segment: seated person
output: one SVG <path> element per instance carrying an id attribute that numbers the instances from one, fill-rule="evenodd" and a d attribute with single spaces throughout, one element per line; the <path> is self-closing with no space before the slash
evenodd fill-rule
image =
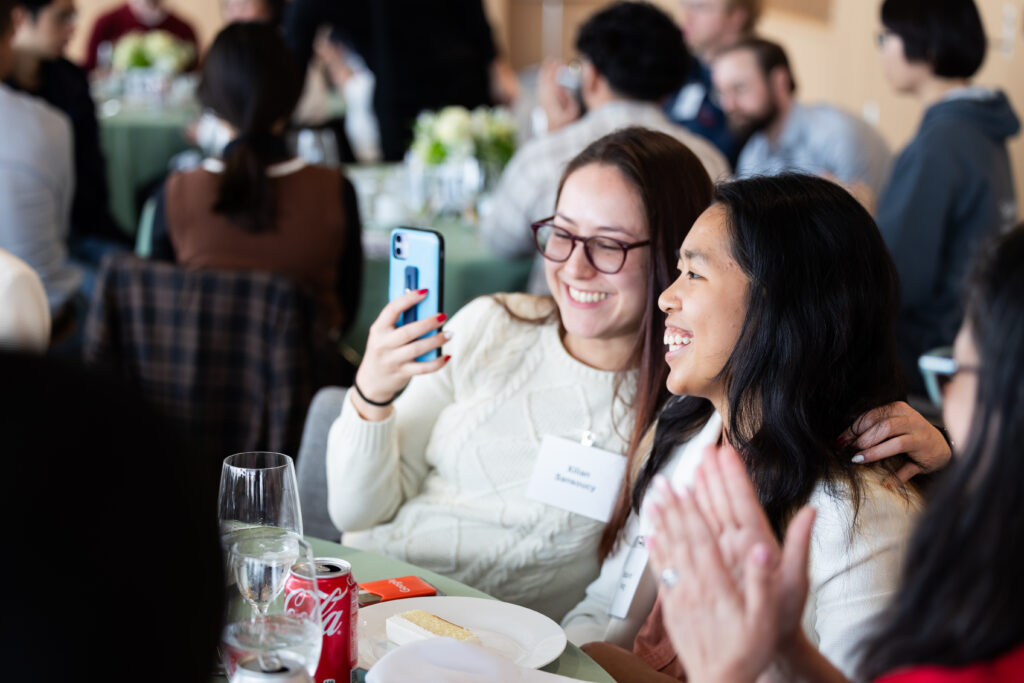
<path id="1" fill-rule="evenodd" d="M 412 292 L 387 305 L 371 328 L 366 353 L 341 412 L 330 430 L 326 458 L 329 513 L 348 545 L 387 554 L 455 578 L 506 601 L 520 603 L 558 619 L 583 596 L 584 587 L 599 573 L 598 546 L 604 525 L 573 510 L 545 504 L 526 495 L 533 468 L 546 457 L 540 443 L 547 434 L 578 442 L 586 435 L 600 449 L 614 453 L 633 452 L 669 395 L 665 380 L 670 370 L 662 360 L 665 327 L 653 315 L 656 293 L 667 287 L 676 248 L 710 196 L 711 183 L 698 158 L 673 136 L 640 128 L 625 128 L 597 140 L 571 160 L 558 187 L 554 217 L 534 224 L 552 297 L 509 295 L 477 299 L 447 321 L 445 314 L 395 328 L 403 311 L 423 300 L 425 292 Z M 446 356 L 426 363 L 413 360 L 443 345 Z M 444 333 L 423 340 L 418 337 L 444 326 Z M 941 435 L 925 423 L 927 431 L 945 447 Z"/>
<path id="2" fill-rule="evenodd" d="M 412 292 L 388 304 L 370 329 L 364 357 L 340 415 L 330 429 L 326 457 L 329 514 L 347 545 L 383 553 L 444 574 L 503 599 L 521 604 L 558 619 L 579 600 L 600 567 L 596 552 L 603 524 L 580 513 L 545 504 L 526 495 L 546 434 L 579 443 L 588 432 L 595 447 L 613 453 L 624 453 L 634 421 L 649 427 L 666 392 L 659 362 L 662 328 L 646 311 L 653 310 L 656 295 L 667 283 L 674 247 L 710 198 L 711 183 L 699 160 L 674 137 L 641 128 L 626 128 L 593 142 L 572 159 L 556 187 L 557 201 L 546 209 L 555 216 L 534 225 L 552 296 L 504 295 L 476 299 L 448 320 L 444 314 L 395 328 L 401 313 L 424 299 L 426 292 Z M 443 344 L 446 355 L 432 362 L 413 360 Z M 417 341 L 417 337 L 444 326 L 444 333 Z"/>
<path id="3" fill-rule="evenodd" d="M 853 665 L 851 644 L 895 592 L 903 548 L 920 501 L 915 492 L 894 485 L 893 469 L 901 460 L 865 467 L 859 463 L 872 409 L 890 405 L 904 394 L 894 342 L 899 289 L 895 269 L 871 216 L 843 188 L 814 176 L 786 175 L 736 181 L 716 187 L 713 204 L 697 221 L 680 247 L 679 279 L 662 293 L 658 304 L 666 316 L 668 387 L 677 397 L 662 411 L 647 460 L 635 459 L 620 507 L 609 526 L 606 547 L 619 540 L 618 551 L 606 559 L 602 577 L 588 589 L 588 599 L 566 617 L 567 630 L 603 623 L 620 643 L 644 620 L 631 651 L 609 644 L 594 644 L 584 648 L 619 680 L 659 680 L 658 672 L 684 680 L 685 671 L 665 633 L 648 574 L 646 589 L 622 596 L 621 619 L 609 619 L 629 552 L 647 557 L 637 538 L 651 533 L 647 516 L 627 514 L 640 509 L 653 474 L 662 473 L 678 488 L 691 485 L 706 446 L 722 442 L 734 445 L 742 454 L 776 533 L 781 533 L 797 509 L 809 502 L 819 510 L 811 563 L 811 594 L 802 622 L 808 637 L 846 671 Z M 923 425 L 943 465 L 950 451 L 936 429 Z"/>
<path id="4" fill-rule="evenodd" d="M 77 314 L 79 290 L 83 280 L 82 271 L 71 262 L 68 255 L 67 240 L 74 182 L 72 129 L 66 116 L 37 98 L 17 92 L 0 82 L 0 130 L 8 131 L 0 148 L 0 246 L 29 265 L 40 277 L 45 287 L 55 330 L 73 325 Z M 17 0 L 0 0 L 0 81 L 7 78 L 13 65 L 12 42 Z"/>
<path id="5" fill-rule="evenodd" d="M 734 166 L 743 143 L 730 128 L 712 87 L 710 63 L 720 51 L 753 34 L 761 14 L 763 0 L 702 0 L 698 2 L 678 2 L 676 16 L 687 46 L 694 58 L 682 88 L 666 100 L 665 111 L 671 120 L 712 141 Z"/>
<path id="6" fill-rule="evenodd" d="M 986 55 L 986 34 L 977 8 L 972 0 L 954 0 L 938 3 L 919 3 L 914 0 L 888 0 L 881 6 L 881 51 L 886 78 L 897 93 L 913 95 L 926 109 L 915 136 L 896 159 L 890 181 L 878 204 L 877 221 L 900 274 L 902 301 L 899 334 L 901 360 L 915 393 L 924 393 L 916 363 L 922 352 L 952 344 L 962 317 L 961 292 L 973 252 L 987 238 L 1005 231 L 1016 223 L 1018 210 L 1014 179 L 1007 141 L 1020 132 L 1020 120 L 1004 92 L 970 84 Z"/>
<path id="7" fill-rule="evenodd" d="M 666 133 L 679 140 L 694 152 L 713 181 L 724 177 L 729 171 L 725 158 L 711 143 L 670 122 L 659 107 L 661 99 L 680 86 L 690 60 L 678 28 L 666 14 L 649 3 L 620 2 L 596 13 L 581 26 L 577 35 L 576 47 L 582 57 L 582 97 L 587 111 L 583 117 L 526 144 L 516 152 L 504 170 L 492 196 L 490 208 L 481 218 L 481 237 L 498 254 L 520 258 L 531 253 L 534 247 L 525 226 L 547 214 L 553 204 L 558 179 L 567 162 L 595 139 L 624 126 L 637 125 Z M 531 278 L 530 292 L 546 292 L 539 260 Z"/>
<path id="8" fill-rule="evenodd" d="M 737 178 L 793 171 L 825 176 L 846 186 L 872 210 L 888 178 L 891 157 L 888 145 L 877 131 L 861 119 L 833 106 L 825 104 L 805 105 L 797 101 L 795 79 L 782 46 L 760 38 L 747 38 L 719 53 L 712 64 L 712 76 L 722 107 L 738 137 L 748 138 L 740 154 L 736 169 Z"/>
<path id="9" fill-rule="evenodd" d="M 75 185 L 71 214 L 69 245 L 74 258 L 94 265 L 98 263 L 100 252 L 128 244 L 127 237 L 116 225 L 109 211 L 106 165 L 101 149 L 95 106 L 85 71 L 65 58 L 65 51 L 74 31 L 76 14 L 74 0 L 20 0 L 22 18 L 14 37 L 14 68 L 6 82 L 13 88 L 38 96 L 70 118 L 73 130 Z"/>
<path id="10" fill-rule="evenodd" d="M 956 462 L 935 491 L 907 547 L 900 585 L 860 646 L 856 680 L 892 683 L 1014 683 L 1024 680 L 1024 585 L 1024 556 L 1012 539 L 1024 537 L 1024 516 L 1019 513 L 1024 490 L 1024 460 L 1019 456 L 1024 416 L 1021 387 L 1024 382 L 1024 229 L 1019 227 L 985 249 L 968 283 L 966 314 L 945 370 L 930 371 L 945 421 L 956 444 Z M 786 680 L 848 683 L 848 679 L 807 640 L 796 619 L 807 596 L 807 550 L 814 514 L 805 507 L 793 522 L 781 550 L 736 454 L 722 452 L 689 497 L 667 492 L 656 518 L 651 560 L 667 581 L 662 590 L 666 626 L 692 681 L 708 683 L 755 683 L 775 662 L 786 672 Z M 715 506 L 700 504 L 711 490 L 717 491 Z"/>
<path id="11" fill-rule="evenodd" d="M 163 30 L 192 45 L 198 56 L 198 46 L 194 30 L 187 22 L 164 9 L 162 0 L 128 0 L 124 4 L 98 17 L 89 38 L 85 61 L 82 67 L 89 73 L 97 67 L 101 45 L 108 43 L 111 47 L 123 36 L 132 32 L 147 32 L 153 30 Z"/>
<path id="12" fill-rule="evenodd" d="M 44 288 L 37 274 L 26 263 L 0 248 L 0 350 L 14 350 L 43 352 L 49 347 L 51 323 L 48 305 Z"/>
<path id="13" fill-rule="evenodd" d="M 362 258 L 360 225 L 353 187 L 338 170 L 308 164 L 291 156 L 281 135 L 299 97 L 301 79 L 297 77 L 295 64 L 277 28 L 264 23 L 240 23 L 227 26 L 217 37 L 205 58 L 198 93 L 200 101 L 231 131 L 232 139 L 220 158 L 209 158 L 197 169 L 171 175 L 157 197 L 152 256 L 195 268 L 262 270 L 285 275 L 300 284 L 318 303 L 322 319 L 330 330 L 343 331 L 353 321 L 359 298 Z"/>
<path id="14" fill-rule="evenodd" d="M 5 561 L 0 574 L 7 589 L 0 624 L 4 643 L 4 680 L 55 683 L 73 678 L 128 683 L 142 679 L 170 683 L 208 683 L 223 623 L 225 585 L 216 514 L 217 489 L 213 482 L 197 475 L 197 455 L 147 409 L 145 402 L 127 386 L 50 358 L 0 352 L 0 376 L 8 390 L 0 392 L 0 433 L 5 456 L 6 491 L 0 498 L 0 517 L 12 521 L 4 531 Z"/>

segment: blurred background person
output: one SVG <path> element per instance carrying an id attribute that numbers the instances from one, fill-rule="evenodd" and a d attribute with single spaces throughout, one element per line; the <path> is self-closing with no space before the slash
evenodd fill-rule
<path id="1" fill-rule="evenodd" d="M 308 164 L 289 153 L 283 134 L 299 96 L 301 84 L 295 64 L 278 29 L 266 23 L 232 23 L 220 32 L 205 57 L 198 95 L 201 103 L 217 117 L 232 139 L 219 158 L 209 158 L 194 170 L 172 174 L 157 196 L 152 256 L 195 268 L 261 270 L 286 275 L 298 283 L 317 300 L 323 323 L 336 334 L 353 322 L 359 299 L 362 264 L 361 229 L 353 187 L 338 169 Z"/>
<path id="2" fill-rule="evenodd" d="M 106 165 L 101 148 L 95 107 L 85 72 L 66 58 L 66 49 L 75 29 L 76 11 L 74 0 L 20 0 L 20 22 L 14 37 L 14 58 L 13 69 L 6 82 L 12 87 L 39 97 L 68 116 L 73 129 L 75 185 L 72 205 L 69 244 L 72 258 L 89 267 L 96 266 L 103 254 L 110 250 L 129 246 L 129 239 L 118 227 L 110 214 Z"/>
<path id="3" fill-rule="evenodd" d="M 16 350 L 42 353 L 49 347 L 51 320 L 44 287 L 37 274 L 26 263 L 0 248 L 0 350 Z"/>
<path id="4" fill-rule="evenodd" d="M 712 59 L 723 49 L 754 33 L 761 14 L 763 0 L 678 0 L 676 17 L 689 50 L 694 57 L 682 87 L 665 102 L 665 110 L 670 119 L 713 142 L 728 159 L 731 165 L 735 165 L 744 140 L 729 127 L 726 117 L 713 91 L 710 66 Z"/>
<path id="5" fill-rule="evenodd" d="M 1003 91 L 973 86 L 970 80 L 985 59 L 987 38 L 974 0 L 944 0 L 938 3 L 915 0 L 887 0 L 882 4 L 880 44 L 886 79 L 897 92 L 915 96 L 926 110 L 915 136 L 895 160 L 889 185 L 879 199 L 877 221 L 897 265 L 901 280 L 902 306 L 899 336 L 901 359 L 914 393 L 924 393 L 916 359 L 926 350 L 952 344 L 962 316 L 960 297 L 968 266 L 978 244 L 989 236 L 1011 228 L 1017 220 L 1018 208 L 1007 144 L 1020 130 L 1020 121 Z"/>
<path id="6" fill-rule="evenodd" d="M 0 516 L 17 522 L 4 530 L 5 562 L 0 574 L 8 589 L 0 622 L 6 680 L 54 683 L 67 680 L 71 670 L 83 677 L 122 682 L 144 680 L 171 683 L 203 683 L 209 681 L 220 636 L 225 589 L 217 523 L 215 484 L 197 475 L 196 450 L 186 447 L 127 386 L 50 359 L 0 352 L 0 375 L 7 390 L 0 392 L 0 424 L 8 489 L 0 499 Z M 116 649 L 116 666 L 111 666 L 112 647 Z"/>
<path id="7" fill-rule="evenodd" d="M 681 84 L 689 64 L 689 57 L 678 28 L 669 16 L 651 4 L 640 2 L 618 2 L 594 14 L 579 28 L 575 47 L 582 58 L 581 93 L 586 112 L 582 117 L 527 143 L 516 152 L 504 170 L 492 196 L 489 209 L 481 218 L 481 237 L 494 251 L 509 257 L 524 257 L 536 249 L 528 225 L 548 214 L 555 201 L 559 178 L 567 162 L 594 140 L 624 126 L 641 126 L 670 135 L 683 143 L 695 154 L 714 181 L 728 176 L 729 167 L 725 158 L 710 142 L 669 121 L 660 108 L 659 102 Z M 542 261 L 538 260 L 531 279 L 530 292 L 544 293 Z"/>
<path id="8" fill-rule="evenodd" d="M 305 68 L 312 56 L 318 31 L 323 26 L 329 26 L 363 58 L 375 77 L 374 107 L 379 124 L 383 158 L 389 162 L 402 159 L 412 140 L 412 124 L 421 110 L 435 110 L 447 105 L 475 106 L 511 102 L 518 94 L 518 83 L 506 60 L 497 52 L 481 0 L 361 0 L 357 2 L 341 3 L 334 0 L 292 0 L 286 13 L 285 32 L 300 66 Z"/>
<path id="9" fill-rule="evenodd" d="M 775 174 L 787 171 L 821 175 L 837 181 L 851 189 L 857 189 L 854 194 L 872 210 L 888 178 L 891 156 L 887 143 L 875 129 L 859 118 L 828 104 L 804 105 L 796 100 L 796 82 L 786 53 L 780 45 L 760 38 L 747 38 L 720 51 L 712 63 L 712 78 L 722 107 L 737 138 L 747 140 L 741 151 L 735 171 L 737 177 Z"/>
<path id="10" fill-rule="evenodd" d="M 198 45 L 194 29 L 186 21 L 163 8 L 163 0 L 128 0 L 127 2 L 97 18 L 89 38 L 83 69 L 90 72 L 98 66 L 99 54 L 104 43 L 108 44 L 111 49 L 121 37 L 132 32 L 146 32 L 154 30 L 162 30 L 191 45 L 198 56 Z"/>
<path id="11" fill-rule="evenodd" d="M 83 280 L 83 272 L 69 260 L 67 244 L 74 187 L 73 142 L 71 126 L 66 116 L 41 100 L 15 91 L 0 82 L 0 130 L 4 130 L 4 142 L 0 147 L 0 246 L 29 265 L 39 276 L 45 287 L 55 336 L 62 336 L 74 329 L 77 317 L 85 308 L 79 291 Z M 14 65 L 13 37 L 15 28 L 17 0 L 0 0 L 0 80 L 6 80 Z"/>

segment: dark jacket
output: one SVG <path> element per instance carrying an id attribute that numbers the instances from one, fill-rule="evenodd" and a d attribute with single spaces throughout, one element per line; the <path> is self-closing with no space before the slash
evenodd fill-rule
<path id="1" fill-rule="evenodd" d="M 981 241 L 1013 226 L 1017 219 L 1017 207 L 1007 139 L 1017 134 L 1021 125 L 1004 93 L 971 88 L 958 92 L 927 109 L 917 134 L 896 160 L 889 184 L 879 200 L 877 222 L 898 269 L 901 282 L 902 302 L 899 335 L 900 353 L 912 391 L 923 389 L 916 358 L 928 349 L 952 344 L 962 318 L 961 292 L 972 258 Z"/>

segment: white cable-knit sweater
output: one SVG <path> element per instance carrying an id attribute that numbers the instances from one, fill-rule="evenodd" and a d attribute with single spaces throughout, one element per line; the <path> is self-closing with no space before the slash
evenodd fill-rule
<path id="1" fill-rule="evenodd" d="M 543 435 L 555 435 L 578 442 L 587 430 L 594 435 L 594 447 L 624 454 L 631 416 L 627 407 L 636 378 L 628 375 L 615 400 L 616 373 L 594 369 L 570 357 L 560 341 L 557 321 L 539 325 L 516 321 L 491 297 L 471 301 L 445 327 L 455 334 L 444 350 L 453 358 L 440 372 L 415 378 L 395 404 L 393 415 L 381 422 L 364 421 L 348 399 L 330 430 L 327 457 L 329 510 L 347 545 L 382 553 L 449 576 L 504 600 L 529 607 L 558 620 L 583 597 L 586 586 L 599 574 L 596 549 L 604 524 L 527 498 L 525 494 Z M 506 300 L 514 311 L 530 318 L 550 310 L 551 300 L 510 294 Z"/>

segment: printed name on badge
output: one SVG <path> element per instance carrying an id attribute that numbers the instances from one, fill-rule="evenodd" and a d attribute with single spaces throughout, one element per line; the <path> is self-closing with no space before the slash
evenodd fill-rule
<path id="1" fill-rule="evenodd" d="M 608 521 L 615 503 L 625 470 L 626 458 L 622 455 L 583 445 L 562 438 L 544 435 L 526 494 L 532 499 L 604 522 Z"/>

